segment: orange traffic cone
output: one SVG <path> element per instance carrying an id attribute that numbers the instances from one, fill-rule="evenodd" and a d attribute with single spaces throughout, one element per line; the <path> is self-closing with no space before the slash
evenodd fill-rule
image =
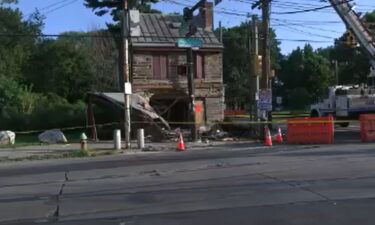
<path id="1" fill-rule="evenodd" d="M 265 128 L 265 132 L 264 145 L 267 146 L 272 146 L 272 138 L 270 134 L 270 132 L 267 126 Z"/>
<path id="2" fill-rule="evenodd" d="M 180 133 L 177 143 L 177 151 L 184 151 L 186 150 L 185 145 L 184 143 L 182 134 Z"/>
<path id="3" fill-rule="evenodd" d="M 283 142 L 283 137 L 282 136 L 281 129 L 279 126 L 278 131 L 278 132 L 276 136 L 276 142 L 280 144 L 281 143 Z"/>

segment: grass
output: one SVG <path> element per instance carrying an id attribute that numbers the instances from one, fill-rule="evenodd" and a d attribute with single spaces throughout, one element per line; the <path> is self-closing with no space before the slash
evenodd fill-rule
<path id="1" fill-rule="evenodd" d="M 0 148 L 9 148 L 9 147 L 13 148 L 27 146 L 41 145 L 41 144 L 38 139 L 38 135 L 41 133 L 16 134 L 16 138 L 15 145 L 4 145 L 0 146 Z M 69 143 L 78 143 L 80 140 L 80 136 L 82 132 L 86 131 L 82 129 L 79 130 L 63 131 L 63 132 Z"/>

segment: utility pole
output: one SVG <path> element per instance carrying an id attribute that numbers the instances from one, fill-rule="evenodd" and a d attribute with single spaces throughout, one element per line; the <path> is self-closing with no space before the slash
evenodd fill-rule
<path id="1" fill-rule="evenodd" d="M 336 60 L 334 60 L 334 64 L 335 78 L 335 84 L 338 85 L 339 85 L 339 76 L 338 71 L 339 73 L 338 69 L 339 69 L 338 65 L 338 61 Z"/>
<path id="2" fill-rule="evenodd" d="M 192 141 L 197 141 L 198 136 L 198 132 L 196 124 L 195 111 L 195 90 L 194 77 L 195 69 L 194 71 L 193 54 L 193 50 L 190 46 L 190 48 L 187 48 L 187 63 L 188 69 L 187 67 L 188 83 L 188 92 L 190 100 L 189 108 L 190 110 L 190 115 L 192 123 L 191 128 L 191 135 Z"/>
<path id="3" fill-rule="evenodd" d="M 219 40 L 222 44 L 223 42 L 223 32 L 222 23 L 223 22 L 219 21 Z"/>
<path id="4" fill-rule="evenodd" d="M 262 102 L 267 102 L 267 109 L 269 105 L 268 101 L 272 103 L 272 98 L 270 90 L 271 88 L 270 78 L 271 76 L 270 71 L 271 73 L 270 62 L 270 36 L 269 32 L 270 22 L 270 4 L 271 0 L 260 0 L 252 5 L 252 9 L 257 8 L 257 7 L 262 9 L 262 67 L 262 76 L 260 82 L 260 88 L 263 94 L 258 96 L 263 99 Z M 268 119 L 272 120 L 272 112 L 270 111 L 261 109 L 262 114 L 260 119 L 267 121 Z"/>
<path id="5" fill-rule="evenodd" d="M 194 81 L 195 69 L 193 59 L 194 61 L 193 50 L 193 46 L 191 45 L 186 48 L 187 52 L 186 59 L 187 57 L 187 75 L 188 83 L 189 105 L 190 117 L 192 122 L 191 129 L 191 137 L 192 141 L 197 141 L 198 137 L 198 131 L 196 122 L 195 101 L 195 86 Z M 193 12 L 206 4 L 206 0 L 201 0 L 191 8 L 185 7 L 183 11 L 183 17 L 186 23 L 188 24 L 189 28 L 188 32 L 184 34 L 186 41 L 197 32 L 197 27 L 192 24 L 193 16 Z M 194 47 L 197 48 L 199 47 Z"/>
<path id="6" fill-rule="evenodd" d="M 258 19 L 256 15 L 252 15 L 252 21 L 250 29 L 251 36 L 249 45 L 250 53 L 251 66 L 250 70 L 251 92 L 251 100 L 250 117 L 251 121 L 258 121 L 258 111 L 257 102 L 258 100 L 257 95 L 259 88 L 259 65 L 258 61 L 259 59 L 258 54 L 259 54 L 258 31 Z M 257 133 L 257 126 L 253 126 L 253 134 L 256 135 Z"/>
<path id="7" fill-rule="evenodd" d="M 262 67 L 263 65 L 262 71 L 261 88 L 264 89 L 270 88 L 269 80 L 270 78 L 270 51 L 269 30 L 270 10 L 270 0 L 262 0 L 262 27 L 263 35 L 262 44 L 263 42 L 262 49 Z"/>
<path id="8" fill-rule="evenodd" d="M 124 99 L 125 109 L 124 116 L 125 144 L 125 148 L 128 149 L 131 147 L 131 129 L 130 106 L 130 102 L 131 88 L 129 70 L 129 11 L 128 0 L 122 0 L 122 11 L 121 16 L 122 14 L 121 25 L 121 38 L 119 55 L 120 61 L 120 74 L 122 75 L 124 84 L 122 83 L 124 91 Z"/>

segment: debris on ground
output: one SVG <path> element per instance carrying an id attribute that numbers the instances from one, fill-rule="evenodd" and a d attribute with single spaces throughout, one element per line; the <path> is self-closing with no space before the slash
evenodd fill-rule
<path id="1" fill-rule="evenodd" d="M 65 136 L 61 130 L 48 130 L 38 135 L 38 138 L 41 143 L 55 144 L 60 143 L 64 144 L 68 142 Z"/>
<path id="2" fill-rule="evenodd" d="M 13 145 L 15 144 L 15 140 L 16 134 L 14 132 L 10 131 L 0 131 L 0 145 Z"/>

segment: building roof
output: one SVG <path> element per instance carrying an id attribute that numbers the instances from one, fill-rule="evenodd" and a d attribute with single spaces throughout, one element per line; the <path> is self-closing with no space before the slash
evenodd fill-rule
<path id="1" fill-rule="evenodd" d="M 180 32 L 180 28 L 183 23 L 183 18 L 179 15 L 166 15 L 158 14 L 150 13 L 152 14 L 140 13 L 140 36 L 136 37 L 132 36 L 132 45 L 135 47 L 175 47 L 177 39 L 183 36 Z M 206 30 L 199 27 L 197 33 L 193 37 L 200 38 L 203 42 L 203 48 L 223 48 L 223 46 L 215 35 L 213 31 Z"/>

